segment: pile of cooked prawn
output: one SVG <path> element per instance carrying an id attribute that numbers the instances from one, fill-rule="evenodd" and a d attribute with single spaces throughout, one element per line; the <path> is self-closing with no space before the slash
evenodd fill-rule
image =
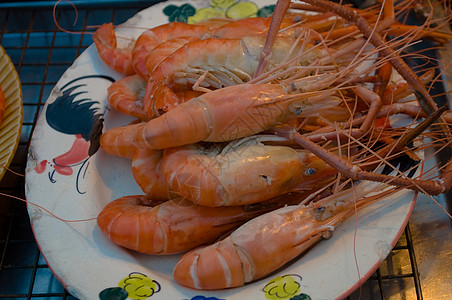
<path id="1" fill-rule="evenodd" d="M 144 31 L 129 49 L 118 49 L 113 24 L 105 24 L 96 31 L 93 38 L 101 58 L 113 69 L 126 75 L 108 88 L 109 105 L 118 111 L 136 118 L 131 124 L 106 130 L 101 136 L 101 148 L 109 154 L 130 159 L 132 174 L 145 195 L 133 195 L 114 200 L 106 206 L 97 218 L 99 228 L 113 243 L 142 253 L 161 255 L 187 252 L 175 267 L 174 276 L 178 284 L 197 289 L 216 289 L 236 287 L 265 276 L 299 255 L 332 232 L 339 223 L 380 198 L 351 196 L 351 182 L 355 180 L 372 180 L 435 195 L 449 190 L 452 180 L 449 162 L 440 180 L 424 181 L 407 177 L 384 175 L 374 170 L 402 153 L 417 160 L 416 149 L 406 147 L 426 135 L 425 129 L 440 122 L 428 135 L 436 141 L 428 146 L 448 146 L 447 139 L 435 136 L 450 136 L 451 113 L 437 108 L 425 86 L 434 78 L 434 70 L 411 70 L 401 58 L 403 49 L 420 38 L 432 38 L 441 41 L 452 37 L 436 28 L 408 26 L 397 20 L 413 4 L 407 0 L 393 7 L 391 3 L 360 10 L 321 0 L 309 0 L 307 4 L 292 4 L 293 11 L 287 11 L 291 1 L 278 1 L 273 16 L 231 20 L 206 20 L 199 24 L 169 23 Z M 392 127 L 389 116 L 402 113 L 413 120 L 409 127 Z M 394 81 L 397 72 L 404 80 Z"/>

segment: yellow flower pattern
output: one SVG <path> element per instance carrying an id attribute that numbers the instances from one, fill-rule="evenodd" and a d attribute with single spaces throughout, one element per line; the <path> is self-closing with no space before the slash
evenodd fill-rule
<path id="1" fill-rule="evenodd" d="M 132 273 L 130 275 L 119 282 L 118 286 L 124 290 L 128 293 L 128 298 L 132 299 L 141 300 L 146 299 L 150 297 L 155 293 L 160 292 L 160 285 L 155 281 L 143 274 L 136 272 Z"/>
<path id="2" fill-rule="evenodd" d="M 297 275 L 282 275 L 284 276 L 279 276 L 273 279 L 267 283 L 263 290 L 266 298 L 270 300 L 279 300 L 290 299 L 300 293 L 300 287 L 301 277 Z"/>
<path id="3" fill-rule="evenodd" d="M 229 18 L 238 19 L 250 17 L 256 17 L 258 12 L 259 8 L 254 2 L 248 1 L 238 2 L 234 0 L 212 0 L 209 7 L 197 9 L 195 14 L 187 18 L 189 24 L 193 24 L 201 21 L 206 19 L 217 18 Z"/>

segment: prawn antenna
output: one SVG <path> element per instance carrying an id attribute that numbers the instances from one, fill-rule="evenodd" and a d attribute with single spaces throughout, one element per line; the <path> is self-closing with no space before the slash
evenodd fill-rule
<path id="1" fill-rule="evenodd" d="M 66 2 L 72 6 L 75 13 L 75 18 L 74 22 L 72 26 L 75 26 L 77 22 L 78 18 L 78 12 L 77 8 L 73 2 L 68 0 L 59 0 L 54 4 L 53 9 L 53 19 L 55 24 L 57 28 L 63 32 L 69 33 L 72 34 L 93 34 L 92 32 L 78 31 L 72 31 L 65 29 L 64 28 L 60 26 L 59 22 L 56 16 L 56 9 L 58 5 L 62 2 Z"/>
<path id="2" fill-rule="evenodd" d="M 24 177 L 25 177 L 24 175 L 14 171 L 8 167 L 2 165 L 1 167 L 3 168 L 7 171 L 8 171 L 13 174 L 17 176 Z"/>
<path id="3" fill-rule="evenodd" d="M 10 195 L 3 193 L 0 192 L 0 195 L 6 197 L 10 198 L 24 202 L 28 205 L 31 205 L 35 206 L 44 211 L 53 217 L 61 221 L 68 223 L 81 222 L 92 221 L 97 219 L 97 217 L 91 218 L 74 220 L 70 220 L 59 217 L 53 213 L 49 210 L 40 205 L 12 195 Z"/>

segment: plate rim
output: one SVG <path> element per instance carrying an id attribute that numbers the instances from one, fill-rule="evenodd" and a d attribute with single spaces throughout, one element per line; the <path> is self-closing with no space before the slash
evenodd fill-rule
<path id="1" fill-rule="evenodd" d="M 404 229 L 407 223 L 413 209 L 415 201 L 415 197 L 413 197 L 410 204 L 409 211 L 404 220 L 403 225 L 399 230 L 391 244 L 392 248 L 398 240 Z M 61 282 L 63 286 L 71 292 L 71 288 L 69 284 L 64 281 L 54 270 L 48 262 L 46 255 L 42 252 L 42 248 L 38 239 L 36 237 L 36 241 L 41 252 L 43 256 L 49 267 L 55 275 L 56 278 Z M 339 298 L 345 297 L 351 293 L 357 288 L 355 287 L 364 281 L 360 280 L 354 285 L 348 289 L 348 290 L 338 297 Z M 381 264 L 381 260 L 374 265 L 372 269 L 364 275 L 367 276 L 366 280 L 370 277 L 375 269 Z M 175 2 L 181 3 L 182 2 L 186 2 L 188 1 L 175 0 L 170 1 L 165 1 L 155 5 L 149 7 L 148 9 L 155 7 L 160 4 L 162 5 L 166 3 Z M 32 226 L 33 234 L 37 237 L 33 222 L 31 222 Z M 45 110 L 46 109 L 42 109 L 39 118 L 43 118 L 42 115 Z M 195 2 L 208 2 L 208 0 L 199 0 Z M 45 103 L 45 107 L 47 107 L 50 96 Z M 130 18 L 132 18 L 143 11 L 141 11 Z M 88 51 L 87 48 L 82 54 Z M 54 88 L 54 89 L 58 86 L 58 82 Z M 73 68 L 72 64 L 69 68 Z M 256 0 L 257 3 L 260 0 Z M 91 44 L 90 47 L 94 47 Z M 62 77 L 65 75 L 63 73 Z"/>

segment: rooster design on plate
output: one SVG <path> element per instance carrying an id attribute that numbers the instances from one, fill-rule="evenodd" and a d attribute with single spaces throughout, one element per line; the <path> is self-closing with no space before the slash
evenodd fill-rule
<path id="1" fill-rule="evenodd" d="M 75 174 L 75 184 L 77 192 L 81 194 L 86 193 L 79 188 L 79 181 L 84 177 L 84 172 L 89 164 L 89 159 L 99 150 L 99 142 L 103 126 L 103 113 L 100 107 L 100 102 L 91 98 L 89 91 L 93 89 L 99 81 L 106 81 L 111 83 L 115 80 L 109 76 L 99 75 L 89 75 L 76 78 L 68 82 L 60 89 L 60 93 L 52 103 L 48 104 L 45 113 L 47 124 L 57 132 L 73 136 L 74 140 L 69 150 L 53 158 L 41 160 L 34 170 L 39 174 L 44 173 L 47 169 L 50 182 L 55 183 L 58 181 L 58 176 L 71 176 Z"/>

